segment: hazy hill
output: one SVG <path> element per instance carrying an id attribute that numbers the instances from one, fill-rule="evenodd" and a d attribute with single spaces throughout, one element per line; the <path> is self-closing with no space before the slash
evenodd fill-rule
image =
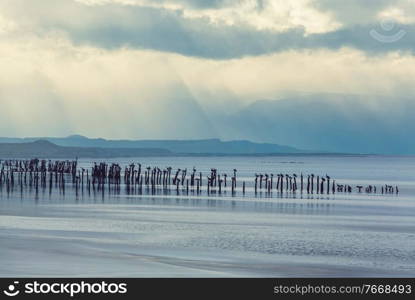
<path id="1" fill-rule="evenodd" d="M 41 158 L 99 158 L 122 157 L 158 156 L 164 156 L 173 154 L 170 151 L 162 149 L 150 148 L 145 149 L 105 148 L 81 147 L 70 147 L 58 146 L 48 141 L 40 140 L 38 141 L 23 143 L 0 143 L 0 158 L 30 158 L 34 157 Z"/>
<path id="2" fill-rule="evenodd" d="M 118 140 L 92 139 L 78 135 L 74 135 L 63 138 L 52 138 L 48 137 L 38 138 L 0 138 L 0 143 L 15 143 L 32 142 L 40 139 L 45 140 L 60 146 L 71 147 L 83 147 L 125 149 L 150 148 L 164 149 L 176 154 L 267 154 L 290 153 L 297 153 L 304 152 L 291 147 L 268 143 L 255 143 L 247 141 L 222 141 L 218 139 L 192 140 Z"/>
<path id="3" fill-rule="evenodd" d="M 415 109 L 415 101 L 411 99 L 397 99 L 359 95 L 323 94 L 319 95 L 301 96 L 278 100 L 268 100 L 258 101 L 231 115 L 223 118 L 220 122 L 221 128 L 226 129 L 225 136 L 237 136 L 252 139 L 266 141 L 270 143 L 276 142 L 293 146 L 302 149 L 343 153 L 407 154 L 415 154 L 415 134 L 412 129 L 415 125 L 414 113 Z"/>

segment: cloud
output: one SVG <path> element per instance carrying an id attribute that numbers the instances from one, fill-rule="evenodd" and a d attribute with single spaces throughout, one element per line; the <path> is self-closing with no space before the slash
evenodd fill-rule
<path id="1" fill-rule="evenodd" d="M 216 1 L 183 1 L 178 0 L 162 1 L 140 0 L 77 0 L 77 2 L 89 5 L 96 5 L 119 4 L 130 6 L 147 7 L 162 9 L 175 13 L 179 12 L 181 17 L 188 19 L 202 19 L 206 20 L 211 24 L 215 24 L 235 26 L 249 26 L 258 30 L 270 30 L 279 32 L 288 30 L 293 28 L 302 27 L 306 33 L 318 33 L 330 31 L 335 29 L 340 25 L 331 18 L 330 14 L 319 11 L 312 6 L 312 1 L 308 0 L 285 1 L 283 0 L 238 0 Z"/>
<path id="2" fill-rule="evenodd" d="M 415 141 L 413 132 L 407 129 L 413 127 L 413 112 L 415 108 L 415 102 L 411 99 L 406 97 L 400 98 L 394 96 L 390 98 L 382 96 L 334 94 L 312 94 L 310 95 L 294 96 L 278 101 L 259 101 L 241 111 L 222 120 L 221 127 L 225 128 L 226 134 L 239 138 L 243 133 L 243 137 L 258 141 L 276 142 L 295 146 L 301 149 L 322 150 L 340 153 L 369 153 L 392 154 L 414 154 Z"/>
<path id="3" fill-rule="evenodd" d="M 223 61 L 189 59 L 179 56 L 173 62 L 174 68 L 180 72 L 181 76 L 189 87 L 197 87 L 193 94 L 203 91 L 207 94 L 213 90 L 221 91 L 226 90 L 231 92 L 236 98 L 246 102 L 262 99 L 275 99 L 291 91 L 296 91 L 300 93 L 329 93 L 394 95 L 415 94 L 415 89 L 413 85 L 415 57 L 398 53 L 375 56 L 368 56 L 363 52 L 348 48 L 344 48 L 336 51 L 323 49 L 318 51 L 305 50 L 289 51 L 274 54 Z M 215 97 L 221 99 L 220 95 L 216 95 Z M 207 98 L 205 102 L 210 102 Z"/>
<path id="4" fill-rule="evenodd" d="M 190 56 L 220 59 L 226 59 L 260 55 L 290 50 L 353 47 L 374 54 L 395 51 L 414 51 L 415 39 L 415 25 L 411 23 L 409 14 L 395 16 L 396 21 L 405 23 L 396 23 L 394 31 L 386 31 L 376 19 L 388 6 L 390 2 L 384 1 L 379 4 L 363 5 L 362 11 L 371 11 L 371 16 L 361 22 L 339 22 L 342 17 L 328 21 L 330 15 L 336 16 L 341 12 L 332 10 L 332 6 L 324 2 L 308 1 L 234 1 L 214 2 L 210 5 L 202 6 L 199 2 L 179 1 L 123 0 L 80 0 L 76 1 L 52 0 L 45 0 L 40 4 L 33 5 L 21 0 L 4 0 L 3 11 L 8 14 L 9 19 L 23 20 L 20 25 L 23 32 L 31 32 L 43 36 L 57 31 L 64 34 L 75 43 L 82 45 L 88 45 L 108 49 L 127 48 L 145 49 L 177 53 Z M 387 38 L 403 30 L 407 34 L 394 43 L 383 43 L 369 35 L 374 30 Z M 348 4 L 356 9 L 356 5 Z"/>
<path id="5" fill-rule="evenodd" d="M 57 134 L 77 132 L 94 136 L 156 138 L 174 137 L 179 138 L 220 136 L 221 130 L 215 127 L 215 121 L 221 111 L 228 113 L 236 112 L 245 105 L 260 99 L 278 99 L 294 91 L 306 93 L 323 93 L 327 92 L 396 95 L 415 95 L 415 89 L 413 85 L 415 57 L 397 52 L 386 55 L 371 57 L 360 51 L 346 48 L 334 51 L 330 50 L 293 50 L 274 54 L 228 60 L 204 59 L 163 52 L 129 49 L 106 50 L 95 47 L 74 45 L 66 36 L 57 33 L 48 37 L 4 38 L 0 40 L 0 69 L 7 75 L 0 78 L 1 114 L 9 116 L 7 122 L 2 118 L 2 135 L 24 134 L 28 135 Z M 7 132 L 5 128 L 15 128 Z"/>
<path id="6" fill-rule="evenodd" d="M 413 18 L 415 13 L 415 0 L 370 0 L 366 1 L 354 0 L 345 1 L 339 0 L 314 0 L 315 7 L 319 10 L 329 12 L 334 15 L 336 20 L 345 26 L 353 25 L 372 24 L 378 22 L 384 18 L 392 17 L 396 21 L 404 23 L 414 23 L 415 21 Z M 397 12 L 402 18 L 395 18 Z"/>
<path id="7" fill-rule="evenodd" d="M 15 30 L 17 26 L 15 22 L 6 18 L 0 14 L 0 35 L 4 35 L 14 31 Z"/>
<path id="8" fill-rule="evenodd" d="M 407 107 L 401 99 L 415 96 L 413 81 L 415 73 L 413 10 L 408 3 L 412 1 L 332 1 L 193 1 L 187 0 L 161 1 L 139 0 L 45 0 L 41 1 L 3 0 L 0 4 L 0 68 L 5 76 L 0 76 L 0 135 L 66 135 L 74 133 L 117 138 L 163 138 L 254 137 L 246 128 L 226 124 L 222 121 L 260 99 L 278 99 L 307 94 L 325 94 L 330 93 L 376 97 L 381 94 L 398 107 Z M 403 30 L 405 34 L 393 43 L 387 43 L 372 36 L 373 30 L 387 41 Z M 381 22 L 383 17 L 396 21 L 393 28 Z M 373 104 L 368 110 L 376 115 L 383 116 Z M 272 134 L 268 133 L 260 139 L 267 140 Z M 358 97 L 359 101 L 365 101 L 365 97 Z M 257 123 L 263 118 L 257 115 Z M 295 144 L 306 148 L 307 144 Z"/>
<path id="9" fill-rule="evenodd" d="M 345 1 L 337 0 L 318 0 L 314 2 L 317 9 L 324 11 L 328 11 L 332 13 L 339 22 L 346 26 L 352 25 L 363 24 L 372 24 L 377 21 L 377 16 L 381 11 L 394 4 L 400 5 L 405 1 L 395 0 L 366 0 L 368 1 L 352 0 Z"/>
<path id="10" fill-rule="evenodd" d="M 11 39 L 0 42 L 0 68 L 6 76 L 0 77 L 1 128 L 0 135 L 15 135 L 62 135 L 78 132 L 92 136 L 159 138 L 169 138 L 212 137 L 217 136 L 203 110 L 194 99 L 185 84 L 171 67 L 167 57 L 160 53 L 151 53 L 147 51 L 120 50 L 113 52 L 90 47 L 76 47 L 63 37 L 58 36 L 40 39 L 36 37 L 21 39 Z"/>

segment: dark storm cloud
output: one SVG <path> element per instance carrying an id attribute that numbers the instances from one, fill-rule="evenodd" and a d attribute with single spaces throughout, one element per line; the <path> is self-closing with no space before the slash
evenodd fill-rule
<path id="1" fill-rule="evenodd" d="M 413 53 L 415 49 L 415 26 L 396 24 L 394 31 L 386 31 L 378 24 L 349 26 L 336 31 L 322 34 L 305 35 L 304 30 L 300 28 L 278 33 L 264 30 L 260 31 L 249 27 L 217 26 L 206 23 L 200 20 L 186 19 L 170 14 L 160 16 L 159 10 L 139 8 L 134 13 L 138 21 L 127 26 L 120 26 L 112 22 L 101 24 L 80 29 L 66 27 L 61 25 L 70 35 L 76 43 L 93 45 L 109 49 L 124 47 L 139 48 L 178 53 L 183 55 L 217 59 L 223 59 L 238 58 L 244 56 L 252 56 L 284 51 L 288 50 L 313 49 L 319 48 L 336 49 L 344 47 L 351 47 L 365 51 L 371 54 L 382 53 L 393 51 L 404 51 Z M 396 37 L 396 41 L 387 43 L 372 36 L 371 32 L 375 32 L 386 40 Z"/>
<path id="2" fill-rule="evenodd" d="M 174 2 L 184 4 L 194 8 L 216 8 L 224 6 L 226 3 L 226 1 L 222 0 L 177 0 Z"/>
<path id="3" fill-rule="evenodd" d="M 45 0 L 35 6 L 21 0 L 4 0 L 10 7 L 14 8 L 12 16 L 40 35 L 46 35 L 53 31 L 61 31 L 75 43 L 82 45 L 91 45 L 107 49 L 115 49 L 124 47 L 177 53 L 188 56 L 218 59 L 226 59 L 260 55 L 290 50 L 351 47 L 373 54 L 399 50 L 413 53 L 415 48 L 415 25 L 395 24 L 393 29 L 383 27 L 375 21 L 375 14 L 392 4 L 390 0 L 369 1 L 362 3 L 356 0 L 348 1 L 331 1 L 321 0 L 312 2 L 319 10 L 333 12 L 339 20 L 350 20 L 335 31 L 318 34 L 306 34 L 306 28 L 298 26 L 279 33 L 273 30 L 259 30 L 246 24 L 240 23 L 229 25 L 209 22 L 207 18 L 184 17 L 184 10 L 175 10 L 156 7 L 122 5 L 115 3 L 105 5 L 89 6 L 74 1 L 62 0 Z M 229 5 L 229 1 L 177 0 L 163 3 L 179 3 L 194 9 L 215 8 Z M 358 18 L 358 22 L 350 21 L 351 17 Z M 256 7 L 262 7 L 261 0 Z M 375 39 L 371 32 L 377 34 Z M 383 42 L 391 40 L 395 42 Z"/>
<path id="4" fill-rule="evenodd" d="M 159 11 L 154 9 L 145 9 L 139 8 L 134 13 L 138 21 L 134 24 L 126 26 L 119 26 L 111 22 L 81 29 L 71 28 L 61 25 L 64 30 L 69 33 L 73 41 L 82 44 L 88 44 L 110 49 L 125 47 L 171 52 L 192 56 L 219 59 L 237 58 L 248 55 L 260 55 L 295 48 L 301 48 L 313 42 L 303 38 L 304 32 L 301 28 L 277 34 L 269 31 L 260 31 L 247 27 L 217 26 L 207 24 L 201 20 L 195 19 L 183 19 L 171 14 L 160 16 Z M 156 18 L 158 22 L 153 22 Z"/>

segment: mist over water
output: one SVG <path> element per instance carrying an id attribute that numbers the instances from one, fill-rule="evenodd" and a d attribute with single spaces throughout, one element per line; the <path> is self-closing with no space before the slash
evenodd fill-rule
<path id="1" fill-rule="evenodd" d="M 233 196 L 228 188 L 227 192 L 207 194 L 205 183 L 202 194 L 172 190 L 167 193 L 146 194 L 127 194 L 121 186 L 121 194 L 82 190 L 76 194 L 73 188 L 67 188 L 64 194 L 58 190 L 46 191 L 15 190 L 9 193 L 3 188 L 0 192 L 0 276 L 140 276 L 144 277 L 275 276 L 415 276 L 415 157 L 371 156 L 308 156 L 294 155 L 261 157 L 168 157 L 106 160 L 125 166 L 131 163 L 141 163 L 143 167 L 150 166 L 196 169 L 204 173 L 204 181 L 211 168 L 217 168 L 219 173 L 232 173 L 235 167 L 238 171 L 238 191 Z M 256 173 L 330 175 L 338 184 L 363 185 L 377 185 L 378 194 L 354 193 L 321 194 L 262 192 L 255 195 L 252 184 Z M 380 185 L 399 186 L 399 194 L 380 194 Z M 90 168 L 94 161 L 84 159 L 79 161 L 80 167 Z M 240 190 L 243 180 L 248 184 L 245 196 Z"/>

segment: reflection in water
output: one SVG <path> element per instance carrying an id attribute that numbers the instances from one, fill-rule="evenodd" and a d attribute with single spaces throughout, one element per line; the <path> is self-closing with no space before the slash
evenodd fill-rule
<path id="1" fill-rule="evenodd" d="M 114 188 L 87 187 L 85 176 L 83 185 L 74 186 L 71 174 L 64 174 L 65 188 L 54 185 L 38 186 L 0 186 L 0 250 L 1 254 L 0 276 L 42 275 L 47 276 L 185 276 L 406 276 L 415 275 L 415 187 L 415 162 L 414 158 L 374 157 L 271 157 L 263 158 L 247 157 L 181 158 L 148 158 L 145 165 L 170 167 L 192 170 L 197 160 L 196 169 L 205 174 L 211 174 L 211 166 L 217 166 L 218 174 L 228 173 L 232 178 L 233 169 L 237 168 L 237 188 L 233 194 L 230 184 L 219 193 L 218 185 L 207 192 L 205 179 L 204 188 L 182 186 L 165 189 L 163 185 L 154 187 L 121 184 Z M 400 187 L 399 194 L 365 193 L 322 193 L 307 193 L 305 189 L 288 190 L 277 191 L 274 184 L 272 192 L 253 186 L 256 174 L 298 174 L 302 171 L 306 174 L 329 174 L 338 181 L 354 187 L 361 184 L 381 187 L 385 182 Z M 85 169 L 94 163 L 88 160 L 80 160 L 77 167 Z M 124 166 L 129 165 L 129 159 L 108 161 Z M 246 181 L 245 194 L 240 184 Z"/>

